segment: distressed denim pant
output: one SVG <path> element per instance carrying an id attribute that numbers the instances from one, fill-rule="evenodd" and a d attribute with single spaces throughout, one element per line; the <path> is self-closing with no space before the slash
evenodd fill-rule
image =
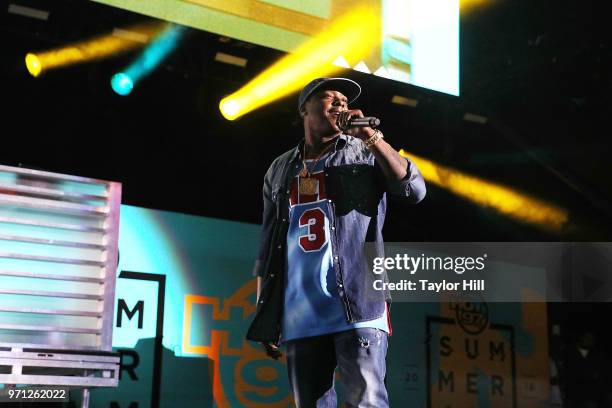
<path id="1" fill-rule="evenodd" d="M 360 328 L 337 333 L 294 340 L 286 343 L 286 355 L 288 366 L 289 381 L 293 392 L 297 408 L 335 408 L 337 404 L 336 393 L 334 387 L 334 375 L 337 366 L 344 389 L 346 408 L 388 408 L 388 397 L 384 381 L 386 372 L 387 333 L 378 329 L 370 328 Z"/>

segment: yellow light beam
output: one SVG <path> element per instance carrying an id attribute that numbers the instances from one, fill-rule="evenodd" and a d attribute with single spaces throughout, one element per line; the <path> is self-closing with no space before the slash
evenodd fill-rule
<path id="1" fill-rule="evenodd" d="M 331 63 L 341 54 L 348 60 L 359 60 L 365 58 L 373 48 L 378 46 L 381 40 L 380 11 L 372 6 L 356 6 L 353 10 L 336 19 L 327 29 L 275 63 L 238 91 L 223 99 L 220 103 L 220 110 L 226 119 L 233 120 L 262 106 L 298 90 L 311 80 L 317 77 L 328 76 L 343 69 Z"/>
<path id="2" fill-rule="evenodd" d="M 421 172 L 425 180 L 480 205 L 493 208 L 503 214 L 517 220 L 552 230 L 558 231 L 568 222 L 568 211 L 562 208 L 513 189 L 463 173 L 451 168 L 437 164 L 431 161 L 406 152 L 402 149 L 400 154 L 414 162 Z"/>
<path id="3" fill-rule="evenodd" d="M 55 49 L 37 53 L 28 53 L 25 58 L 26 67 L 31 75 L 35 77 L 39 76 L 43 71 L 75 64 L 104 58 L 142 46 L 142 42 L 132 40 L 122 37 L 108 34 L 75 43 Z M 165 27 L 165 23 L 154 22 L 130 27 L 128 30 L 137 32 L 146 36 L 151 39 Z"/>

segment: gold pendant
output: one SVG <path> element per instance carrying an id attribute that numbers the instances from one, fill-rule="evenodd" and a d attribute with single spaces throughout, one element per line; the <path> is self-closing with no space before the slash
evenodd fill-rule
<path id="1" fill-rule="evenodd" d="M 299 193 L 305 195 L 317 195 L 318 193 L 319 182 L 316 178 L 312 178 L 308 177 L 309 178 L 300 178 L 299 185 Z"/>

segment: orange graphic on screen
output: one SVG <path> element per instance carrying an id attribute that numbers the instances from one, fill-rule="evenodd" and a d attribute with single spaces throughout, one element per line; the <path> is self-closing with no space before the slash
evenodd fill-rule
<path id="1" fill-rule="evenodd" d="M 251 280 L 240 288 L 228 298 L 224 298 L 187 294 L 184 299 L 183 343 L 182 348 L 184 353 L 194 354 L 208 357 L 211 361 L 211 375 L 213 379 L 213 397 L 218 407 L 231 407 L 230 400 L 228 393 L 233 392 L 237 401 L 244 406 L 255 408 L 262 408 L 266 407 L 281 408 L 288 406 L 294 400 L 289 392 L 279 397 L 281 389 L 275 382 L 285 370 L 284 364 L 278 367 L 278 363 L 266 356 L 262 349 L 254 347 L 244 339 L 239 348 L 230 346 L 230 330 L 221 330 L 213 328 L 210 331 L 210 341 L 208 345 L 190 344 L 192 332 L 192 318 L 194 305 L 208 305 L 212 307 L 212 321 L 217 322 L 226 322 L 230 320 L 230 312 L 232 308 L 242 309 L 242 318 L 245 320 L 255 312 L 256 306 L 250 298 L 256 294 L 256 280 Z M 245 379 L 244 374 L 250 370 L 254 370 L 257 381 L 266 383 L 265 386 L 253 384 Z M 233 370 L 231 383 L 223 383 L 223 368 Z M 264 402 L 254 401 L 249 395 L 255 395 L 272 400 Z M 223 359 L 235 359 L 224 364 Z M 237 358 L 237 363 L 232 362 Z"/>

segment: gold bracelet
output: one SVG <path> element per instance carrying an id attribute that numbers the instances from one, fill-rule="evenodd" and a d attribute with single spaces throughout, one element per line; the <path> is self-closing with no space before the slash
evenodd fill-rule
<path id="1" fill-rule="evenodd" d="M 378 129 L 376 129 L 374 133 L 374 134 L 364 141 L 365 145 L 369 148 L 375 144 L 380 140 L 384 137 L 383 136 L 382 132 Z"/>

